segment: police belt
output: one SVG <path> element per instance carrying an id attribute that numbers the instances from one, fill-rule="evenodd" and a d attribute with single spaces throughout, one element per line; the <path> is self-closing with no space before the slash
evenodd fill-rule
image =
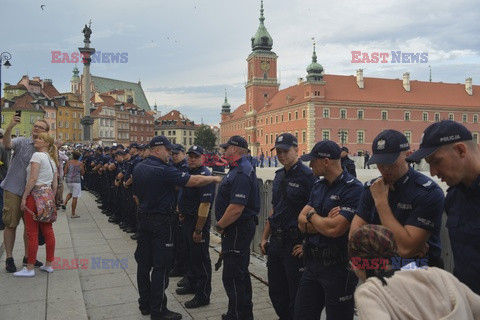
<path id="1" fill-rule="evenodd" d="M 312 245 L 305 244 L 303 250 L 303 251 L 307 259 L 314 260 L 326 266 L 346 263 L 348 261 L 348 257 L 346 253 L 343 253 L 335 247 L 320 248 Z"/>
<path id="2" fill-rule="evenodd" d="M 300 243 L 302 239 L 300 231 L 296 228 L 290 228 L 292 229 L 285 230 L 285 231 L 281 229 L 273 229 L 272 231 L 271 238 L 276 240 L 276 241 L 280 243 L 285 244 L 285 242 L 290 241 L 296 242 L 296 241 Z"/>
<path id="3" fill-rule="evenodd" d="M 158 219 L 164 219 L 168 217 L 173 217 L 173 211 L 171 212 L 143 212 L 139 211 L 139 218 L 142 219 L 142 218 L 145 219 L 153 220 Z"/>

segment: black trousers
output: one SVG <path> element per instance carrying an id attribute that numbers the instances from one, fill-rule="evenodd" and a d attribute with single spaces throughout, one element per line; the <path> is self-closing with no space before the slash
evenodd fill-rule
<path id="1" fill-rule="evenodd" d="M 253 319 L 252 289 L 251 280 L 248 268 L 250 260 L 250 246 L 255 233 L 255 224 L 253 217 L 245 220 L 238 220 L 224 230 L 222 237 L 222 252 L 224 264 L 222 278 L 223 284 L 226 292 L 229 299 L 226 319 L 234 319 L 249 320 Z"/>
<path id="2" fill-rule="evenodd" d="M 299 320 L 319 320 L 323 309 L 326 308 L 327 320 L 352 320 L 354 316 L 354 302 L 353 295 L 358 279 L 353 271 L 347 270 L 346 263 L 327 266 L 313 258 L 307 258 L 307 262 L 305 270 L 300 281 L 296 298 L 294 319 Z"/>
<path id="3" fill-rule="evenodd" d="M 289 320 L 293 319 L 295 302 L 298 286 L 302 273 L 304 264 L 302 258 L 294 257 L 292 253 L 295 242 L 287 238 L 282 241 L 277 240 L 273 235 L 270 239 L 270 244 L 268 248 L 268 256 L 267 265 L 268 273 L 269 295 L 276 313 L 281 320 Z"/>
<path id="4" fill-rule="evenodd" d="M 139 236 L 137 242 L 137 248 L 135 252 L 135 258 L 138 264 L 137 277 L 138 290 L 140 295 L 139 304 L 141 309 L 150 309 L 152 316 L 158 316 L 166 310 L 167 299 L 165 291 L 169 283 L 168 273 L 171 268 L 173 260 L 173 255 L 172 216 L 168 215 L 149 215 L 141 214 L 139 220 Z"/>
<path id="5" fill-rule="evenodd" d="M 207 219 L 202 231 L 202 242 L 198 243 L 193 241 L 193 236 L 197 220 L 197 216 L 186 216 L 183 224 L 184 232 L 184 242 L 188 260 L 187 269 L 188 267 L 187 277 L 190 283 L 194 288 L 196 297 L 202 301 L 209 301 L 211 292 L 211 280 L 212 272 L 211 261 L 209 253 L 210 231 L 210 219 Z"/>

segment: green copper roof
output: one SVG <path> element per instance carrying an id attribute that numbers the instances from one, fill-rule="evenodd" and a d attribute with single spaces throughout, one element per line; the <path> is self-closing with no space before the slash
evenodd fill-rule
<path id="1" fill-rule="evenodd" d="M 314 74 L 312 73 L 318 74 L 322 73 L 324 71 L 323 66 L 318 63 L 317 62 L 317 57 L 315 49 L 315 42 L 314 45 L 312 59 L 312 63 L 308 66 L 306 70 L 308 74 Z"/>
<path id="2" fill-rule="evenodd" d="M 148 102 L 140 83 L 136 83 L 107 78 L 95 76 L 91 76 L 92 81 L 95 85 L 96 90 L 100 93 L 109 91 L 114 90 L 123 90 L 130 89 L 134 91 L 135 95 L 133 103 L 137 105 L 138 107 L 147 111 L 151 110 Z"/>
<path id="3" fill-rule="evenodd" d="M 79 72 L 79 71 L 76 65 L 75 66 L 73 70 L 73 75 L 71 80 L 74 81 L 80 82 L 78 81 L 80 81 Z"/>
<path id="4" fill-rule="evenodd" d="M 264 12 L 263 5 L 263 0 L 261 2 L 260 16 L 259 21 L 260 19 L 260 24 L 254 37 L 251 38 L 251 42 L 252 42 L 251 46 L 253 51 L 260 50 L 265 50 L 269 51 L 272 49 L 273 45 L 273 40 L 271 36 L 264 25 L 264 21 L 265 19 L 263 13 Z"/>
<path id="5" fill-rule="evenodd" d="M 232 106 L 228 103 L 227 94 L 225 90 L 225 99 L 223 104 L 222 105 L 222 112 L 227 112 L 229 113 L 230 111 L 230 107 Z"/>

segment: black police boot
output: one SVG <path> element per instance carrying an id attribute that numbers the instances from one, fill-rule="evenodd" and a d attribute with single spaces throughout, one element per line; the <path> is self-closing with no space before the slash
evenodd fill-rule
<path id="1" fill-rule="evenodd" d="M 139 237 L 139 233 L 138 232 L 134 234 L 131 236 L 132 241 L 133 240 L 137 240 Z"/>
<path id="2" fill-rule="evenodd" d="M 171 311 L 167 309 L 165 309 L 165 311 L 161 313 L 161 314 L 157 316 L 151 315 L 151 320 L 178 320 L 182 319 L 182 315 L 179 313 Z"/>
<path id="3" fill-rule="evenodd" d="M 192 286 L 188 286 L 186 287 L 181 287 L 176 289 L 176 293 L 179 295 L 181 295 L 194 294 L 195 292 L 194 288 L 190 287 Z"/>
<path id="4" fill-rule="evenodd" d="M 184 304 L 186 308 L 190 309 L 195 308 L 197 308 L 208 305 L 210 301 L 201 299 L 195 296 L 194 298 L 188 301 Z"/>
<path id="5" fill-rule="evenodd" d="M 177 287 L 186 287 L 190 285 L 190 284 L 187 277 L 183 277 L 177 284 Z"/>

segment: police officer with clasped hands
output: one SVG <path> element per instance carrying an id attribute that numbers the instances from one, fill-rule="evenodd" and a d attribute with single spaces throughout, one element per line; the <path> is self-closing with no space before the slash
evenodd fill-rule
<path id="1" fill-rule="evenodd" d="M 353 294 L 358 280 L 353 272 L 347 269 L 348 263 L 347 247 L 348 237 L 348 231 L 362 192 L 362 185 L 353 175 L 343 170 L 340 159 L 341 149 L 334 141 L 326 140 L 317 143 L 309 154 L 301 156 L 301 161 L 310 161 L 310 166 L 313 170 L 314 176 L 322 177 L 315 182 L 308 203 L 299 214 L 298 225 L 301 231 L 305 233 L 305 245 L 302 251 L 306 258 L 306 267 L 301 279 L 296 298 L 294 320 L 319 320 L 323 308 L 326 308 L 327 320 L 353 319 L 354 313 L 354 305 Z"/>
<path id="2" fill-rule="evenodd" d="M 183 172 L 168 164 L 171 145 L 168 139 L 163 136 L 156 136 L 149 142 L 150 156 L 136 166 L 133 172 L 133 178 L 135 182 L 134 197 L 138 200 L 139 210 L 139 219 L 138 228 L 139 234 L 135 256 L 138 265 L 137 278 L 139 296 L 139 308 L 143 315 L 151 314 L 151 320 L 181 319 L 182 315 L 167 309 L 167 300 L 165 292 L 169 282 L 168 274 L 173 262 L 173 228 L 172 219 L 178 218 L 174 215 L 175 195 L 175 186 L 200 187 L 213 183 L 221 181 L 220 177 L 214 176 L 193 175 Z"/>

